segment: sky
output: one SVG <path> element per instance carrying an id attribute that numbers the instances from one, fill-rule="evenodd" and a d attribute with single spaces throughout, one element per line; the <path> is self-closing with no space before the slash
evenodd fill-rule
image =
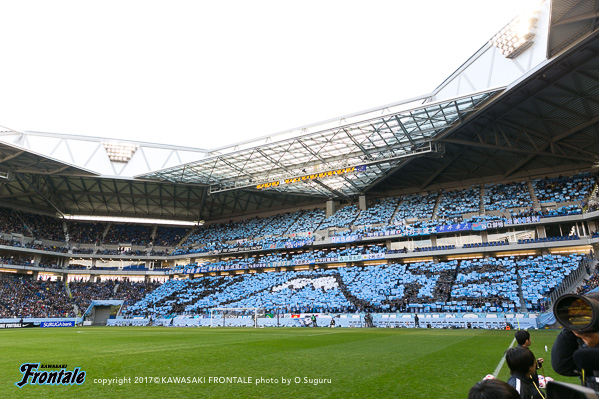
<path id="1" fill-rule="evenodd" d="M 0 81 L 0 126 L 16 130 L 82 135 L 211 149 L 283 131 L 429 93 L 471 56 L 520 11 L 523 0 L 393 0 L 246 1 L 156 0 L 52 1 L 23 0 L 0 2 L 3 63 Z"/>

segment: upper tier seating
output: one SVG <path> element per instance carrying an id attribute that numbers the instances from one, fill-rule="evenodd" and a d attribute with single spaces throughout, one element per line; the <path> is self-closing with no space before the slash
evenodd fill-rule
<path id="1" fill-rule="evenodd" d="M 486 211 L 501 210 L 499 211 L 506 210 L 513 208 L 517 208 L 532 207 L 533 203 L 526 182 L 513 182 L 515 183 L 501 184 L 487 184 L 484 191 L 483 200 L 484 206 Z"/>
<path id="2" fill-rule="evenodd" d="M 359 226 L 381 224 L 388 224 L 391 222 L 391 218 L 399 202 L 399 198 L 395 197 L 390 197 L 392 198 L 379 199 L 369 202 L 368 209 L 360 211 L 358 218 L 354 221 L 353 225 Z"/>
<path id="3" fill-rule="evenodd" d="M 474 212 L 478 213 L 480 209 L 480 189 L 477 185 L 467 189 L 454 191 L 445 191 L 441 194 L 441 198 L 436 216 L 440 219 L 462 216 L 462 214 L 467 213 Z"/>
<path id="4" fill-rule="evenodd" d="M 538 179 L 532 181 L 535 189 L 535 193 L 540 203 L 553 202 L 560 203 L 574 201 L 583 201 L 589 196 L 590 192 L 598 180 L 595 174 L 588 173 L 585 173 L 572 176 L 552 178 Z"/>

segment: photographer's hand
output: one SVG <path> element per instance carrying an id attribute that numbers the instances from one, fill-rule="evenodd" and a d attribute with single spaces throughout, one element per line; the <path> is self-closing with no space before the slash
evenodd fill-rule
<path id="1" fill-rule="evenodd" d="M 538 370 L 542 368 L 544 360 L 543 358 L 539 358 L 537 359 L 536 360 L 536 369 Z"/>
<path id="2" fill-rule="evenodd" d="M 582 333 L 574 331 L 572 331 L 576 336 L 582 339 L 589 348 L 594 348 L 599 347 L 599 332 L 592 332 Z"/>

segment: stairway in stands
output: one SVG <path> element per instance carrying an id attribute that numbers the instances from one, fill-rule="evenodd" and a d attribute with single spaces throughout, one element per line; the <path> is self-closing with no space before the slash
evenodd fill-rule
<path id="1" fill-rule="evenodd" d="M 541 209 L 540 203 L 534 189 L 534 187 L 531 180 L 527 180 L 526 182 L 533 204 L 533 210 L 536 211 L 540 211 Z"/>
<path id="2" fill-rule="evenodd" d="M 72 303 L 74 314 L 78 317 L 82 316 L 78 307 L 73 300 L 73 296 L 69 286 L 68 282 L 65 281 L 64 287 L 65 285 L 65 291 L 68 297 L 74 303 Z"/>
<path id="3" fill-rule="evenodd" d="M 481 215 L 485 215 L 486 213 L 484 201 L 484 197 L 486 189 L 484 185 L 482 183 L 480 186 L 480 195 L 479 199 L 480 201 L 479 210 L 479 214 Z"/>
<path id="4" fill-rule="evenodd" d="M 519 307 L 519 311 L 522 312 L 526 312 L 527 310 L 526 305 L 526 301 L 523 294 L 522 287 L 522 282 L 521 278 L 518 274 L 516 280 L 517 281 L 518 291 L 518 295 L 520 302 Z"/>
<path id="5" fill-rule="evenodd" d="M 437 212 L 440 205 L 441 200 L 443 193 L 443 191 L 440 191 L 437 196 L 434 208 L 431 216 L 431 220 L 433 220 L 437 218 Z"/>
<path id="6" fill-rule="evenodd" d="M 368 302 L 358 298 L 350 292 L 342 278 L 340 274 L 334 274 L 334 277 L 338 284 L 340 290 L 348 301 L 357 309 L 364 309 L 370 306 Z"/>
<path id="7" fill-rule="evenodd" d="M 458 264 L 457 264 L 456 268 L 448 272 L 446 272 L 446 279 L 445 277 L 446 282 L 450 283 L 448 292 L 447 293 L 446 298 L 443 298 L 444 301 L 448 302 L 452 301 L 452 297 L 451 294 L 453 286 L 454 286 L 461 268 L 462 262 L 461 260 L 457 260 Z"/>
<path id="8" fill-rule="evenodd" d="M 177 243 L 176 242 L 176 247 L 179 247 L 183 245 L 192 234 L 199 231 L 199 227 L 193 227 L 195 228 L 190 228 L 186 235 Z"/>
<path id="9" fill-rule="evenodd" d="M 401 206 L 405 201 L 404 198 L 401 198 L 396 207 L 389 221 L 390 224 L 393 224 L 396 216 Z M 402 221 L 403 223 L 403 220 Z"/>
<path id="10" fill-rule="evenodd" d="M 599 201 L 599 184 L 597 183 L 596 182 L 589 196 L 588 197 L 588 204 L 591 205 L 597 204 Z"/>

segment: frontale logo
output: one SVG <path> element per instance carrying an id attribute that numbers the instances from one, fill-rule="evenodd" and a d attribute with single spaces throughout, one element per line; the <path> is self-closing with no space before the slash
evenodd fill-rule
<path id="1" fill-rule="evenodd" d="M 39 371 L 40 367 L 40 363 L 25 363 L 20 366 L 20 371 L 23 375 L 21 380 L 14 384 L 20 388 L 28 384 L 33 385 L 80 385 L 85 382 L 86 372 L 77 367 L 70 371 L 67 371 L 65 366 L 57 370 L 50 371 L 44 370 Z M 44 365 L 40 368 L 45 369 Z"/>

